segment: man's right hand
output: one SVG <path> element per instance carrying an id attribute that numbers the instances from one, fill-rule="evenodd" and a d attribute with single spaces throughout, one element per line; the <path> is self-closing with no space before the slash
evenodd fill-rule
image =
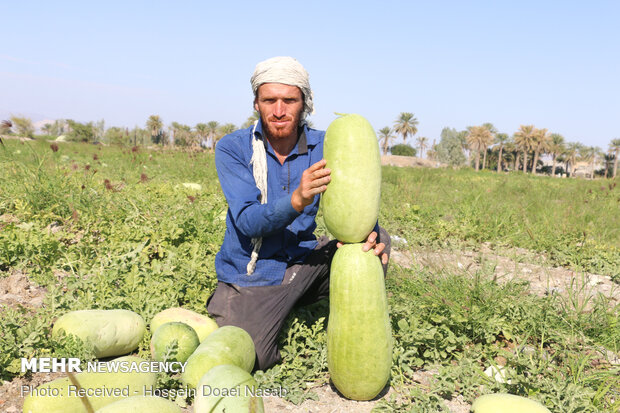
<path id="1" fill-rule="evenodd" d="M 323 159 L 311 166 L 303 172 L 299 186 L 293 193 L 291 197 L 291 203 L 294 209 L 300 213 L 302 212 L 304 208 L 312 203 L 315 195 L 322 193 L 326 190 L 327 186 L 331 179 L 330 175 L 331 171 L 325 167 L 326 161 Z"/>

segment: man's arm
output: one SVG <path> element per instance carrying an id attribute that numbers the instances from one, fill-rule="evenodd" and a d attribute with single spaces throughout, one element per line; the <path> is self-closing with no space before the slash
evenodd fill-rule
<path id="1" fill-rule="evenodd" d="M 225 142 L 220 142 L 216 148 L 216 167 L 221 186 L 237 227 L 245 236 L 253 238 L 267 236 L 282 230 L 288 225 L 302 212 L 304 208 L 312 203 L 315 195 L 324 192 L 329 181 L 329 169 L 324 169 L 325 161 L 321 160 L 313 165 L 303 172 L 300 184 L 293 194 L 275 200 L 269 199 L 267 204 L 260 204 L 260 192 L 257 187 L 250 167 L 235 148 L 228 148 Z"/>
<path id="2" fill-rule="evenodd" d="M 267 204 L 260 204 L 260 192 L 257 187 L 249 165 L 237 148 L 231 147 L 230 142 L 220 141 L 216 147 L 215 159 L 219 180 L 235 224 L 242 234 L 251 238 L 264 237 L 282 230 L 294 220 L 300 214 L 292 207 L 290 195 L 279 199 L 269 199 Z"/>

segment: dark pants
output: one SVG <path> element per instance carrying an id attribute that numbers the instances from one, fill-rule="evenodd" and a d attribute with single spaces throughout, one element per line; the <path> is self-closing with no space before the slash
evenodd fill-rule
<path id="1" fill-rule="evenodd" d="M 290 311 L 296 306 L 309 305 L 329 296 L 329 270 L 332 258 L 336 250 L 336 240 L 330 240 L 326 237 L 321 237 L 316 248 L 302 264 L 295 264 L 288 267 L 281 285 L 269 286 L 243 287 L 233 284 L 219 282 L 214 292 L 207 302 L 207 310 L 219 326 L 232 325 L 240 327 L 247 331 L 254 341 L 256 352 L 256 369 L 265 370 L 282 360 L 277 345 L 278 335 Z M 380 228 L 378 240 L 386 245 L 384 253 L 390 254 L 390 236 L 384 229 Z M 384 275 L 387 271 L 387 265 L 383 265 Z"/>

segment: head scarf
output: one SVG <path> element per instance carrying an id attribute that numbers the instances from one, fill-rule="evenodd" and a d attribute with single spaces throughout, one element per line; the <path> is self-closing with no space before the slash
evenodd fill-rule
<path id="1" fill-rule="evenodd" d="M 300 121 L 303 122 L 308 114 L 314 114 L 313 95 L 309 81 L 309 75 L 302 65 L 295 59 L 291 57 L 281 56 L 274 57 L 258 63 L 250 80 L 254 96 L 256 97 L 259 86 L 265 83 L 279 83 L 299 87 L 304 97 L 304 109 L 301 116 Z"/>

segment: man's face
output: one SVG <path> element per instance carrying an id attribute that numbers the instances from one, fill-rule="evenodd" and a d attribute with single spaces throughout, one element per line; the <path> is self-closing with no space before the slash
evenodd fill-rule
<path id="1" fill-rule="evenodd" d="M 294 136 L 296 137 L 297 129 L 303 109 L 303 97 L 299 87 L 276 83 L 266 83 L 259 86 L 255 100 L 255 109 L 259 112 L 262 122 L 263 128 L 269 138 L 282 139 Z"/>

